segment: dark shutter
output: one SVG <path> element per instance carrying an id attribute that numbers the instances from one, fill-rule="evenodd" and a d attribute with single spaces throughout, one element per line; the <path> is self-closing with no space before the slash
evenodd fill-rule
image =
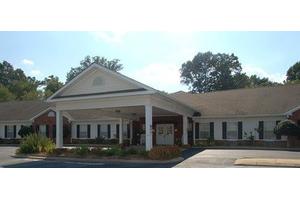
<path id="1" fill-rule="evenodd" d="M 87 138 L 91 138 L 90 129 L 90 124 L 88 124 L 87 127 L 87 134 L 88 132 Z"/>
<path id="2" fill-rule="evenodd" d="M 130 130 L 130 124 L 127 124 L 127 138 L 130 138 L 130 133 L 131 135 Z"/>
<path id="3" fill-rule="evenodd" d="M 99 123 L 97 126 L 97 137 L 100 138 L 101 134 L 101 125 Z"/>
<path id="4" fill-rule="evenodd" d="M 227 139 L 227 123 L 226 122 L 222 122 L 222 137 L 223 139 Z"/>
<path id="5" fill-rule="evenodd" d="M 210 138 L 213 139 L 214 139 L 214 122 L 210 122 Z"/>
<path id="6" fill-rule="evenodd" d="M 107 128 L 108 136 L 107 136 L 110 140 L 111 136 L 111 125 L 109 124 L 108 123 Z"/>
<path id="7" fill-rule="evenodd" d="M 7 135 L 8 129 L 7 125 L 5 125 L 5 138 L 7 138 Z"/>
<path id="8" fill-rule="evenodd" d="M 50 138 L 49 137 L 49 125 L 47 123 L 46 128 L 46 137 Z"/>
<path id="9" fill-rule="evenodd" d="M 118 123 L 116 126 L 116 137 L 119 138 L 120 126 Z"/>
<path id="10" fill-rule="evenodd" d="M 13 134 L 13 138 L 16 138 L 16 125 L 13 126 L 13 132 L 14 130 Z"/>
<path id="11" fill-rule="evenodd" d="M 276 137 L 277 140 L 281 140 L 281 135 L 277 134 Z M 276 127 L 280 122 L 281 121 L 276 121 Z"/>
<path id="12" fill-rule="evenodd" d="M 238 124 L 238 139 L 243 139 L 243 134 L 242 136 L 243 132 L 243 125 L 241 121 L 239 121 Z"/>
<path id="13" fill-rule="evenodd" d="M 264 136 L 264 122 L 263 121 L 259 121 L 259 128 L 258 126 L 259 132 L 258 130 L 259 134 L 259 139 L 263 139 L 264 138 L 263 134 Z"/>
<path id="14" fill-rule="evenodd" d="M 77 125 L 77 138 L 80 138 L 80 125 Z"/>
<path id="15" fill-rule="evenodd" d="M 55 138 L 56 138 L 56 125 L 53 125 L 52 132 L 52 137 Z"/>
<path id="16" fill-rule="evenodd" d="M 195 123 L 195 139 L 199 139 L 200 131 L 199 133 L 199 128 L 200 124 L 199 123 Z"/>

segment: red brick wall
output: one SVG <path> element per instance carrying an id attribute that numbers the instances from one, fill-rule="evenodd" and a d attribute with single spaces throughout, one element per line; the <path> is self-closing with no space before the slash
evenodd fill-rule
<path id="1" fill-rule="evenodd" d="M 182 134 L 182 126 L 183 120 L 182 116 L 163 116 L 161 117 L 153 117 L 152 122 L 152 127 L 154 131 L 153 134 L 153 145 L 157 144 L 156 143 L 156 125 L 159 124 L 174 124 L 174 142 L 175 144 L 177 140 L 180 140 L 181 142 Z M 140 118 L 140 121 L 134 121 L 133 124 L 133 139 L 135 142 L 136 138 L 136 134 L 140 129 L 141 131 L 142 126 L 145 122 L 145 118 Z"/>
<path id="2" fill-rule="evenodd" d="M 49 138 L 53 138 L 53 128 L 56 124 L 56 117 L 49 117 L 48 114 L 52 111 L 47 111 L 49 112 L 46 112 L 40 116 L 34 119 L 33 126 L 34 130 L 37 130 L 37 127 L 40 125 L 48 125 L 49 127 Z M 67 119 L 64 116 L 63 121 L 64 125 L 64 129 L 67 128 L 71 129 L 70 128 L 70 124 L 69 124 Z"/>
<path id="3" fill-rule="evenodd" d="M 296 123 L 298 123 L 299 126 L 300 124 L 300 109 L 296 111 L 295 111 L 290 118 L 292 120 Z"/>

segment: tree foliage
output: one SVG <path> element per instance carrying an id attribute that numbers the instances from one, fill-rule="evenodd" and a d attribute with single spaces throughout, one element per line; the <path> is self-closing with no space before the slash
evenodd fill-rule
<path id="1" fill-rule="evenodd" d="M 261 78 L 256 75 L 251 75 L 248 79 L 247 87 L 252 87 L 250 88 L 256 87 L 269 86 L 273 86 L 280 85 L 279 83 L 270 81 L 268 78 Z"/>
<path id="2" fill-rule="evenodd" d="M 275 127 L 274 132 L 276 135 L 280 135 L 295 136 L 300 136 L 300 127 L 296 125 L 296 123 L 291 120 L 283 120 Z"/>
<path id="3" fill-rule="evenodd" d="M 39 85 L 40 87 L 41 82 L 35 79 L 34 77 L 26 76 L 23 70 L 19 69 L 14 69 L 14 68 L 11 64 L 6 61 L 1 62 L 3 63 L 0 62 L 0 85 L 2 85 L 2 91 L 5 95 L 5 97 L 0 99 L 9 100 L 13 100 L 11 99 L 20 100 L 30 100 L 39 99 L 41 96 L 41 91 L 38 90 Z"/>
<path id="4" fill-rule="evenodd" d="M 51 96 L 53 94 L 63 86 L 63 83 L 58 80 L 60 79 L 56 76 L 51 75 L 49 76 L 48 77 L 44 79 L 43 84 L 45 86 L 44 91 L 44 97 L 47 98 Z"/>
<path id="5" fill-rule="evenodd" d="M 117 59 L 109 60 L 104 57 L 97 56 L 91 57 L 92 56 L 87 56 L 80 62 L 80 66 L 73 68 L 72 66 L 71 70 L 67 73 L 66 83 L 70 81 L 84 70 L 89 67 L 92 63 L 95 63 L 107 68 L 114 71 L 119 71 L 123 69 L 122 64 L 118 63 L 121 61 Z"/>
<path id="6" fill-rule="evenodd" d="M 203 53 L 199 53 L 190 61 L 183 63 L 180 70 L 181 74 L 181 82 L 189 86 L 190 90 L 193 92 L 198 92 L 198 93 L 215 91 L 232 89 L 241 88 L 263 86 L 269 86 L 278 85 L 278 83 L 270 81 L 268 78 L 261 78 L 255 75 L 249 76 L 242 72 L 242 68 L 241 64 L 238 59 L 238 57 L 233 54 L 222 54 L 220 53 L 214 54 L 210 52 Z"/>
<path id="7" fill-rule="evenodd" d="M 296 62 L 294 65 L 289 68 L 286 74 L 287 78 L 286 77 L 286 82 L 295 82 L 299 83 L 300 81 L 300 62 Z"/>
<path id="8" fill-rule="evenodd" d="M 0 84 L 0 102 L 14 100 L 15 98 L 15 97 L 7 88 Z"/>

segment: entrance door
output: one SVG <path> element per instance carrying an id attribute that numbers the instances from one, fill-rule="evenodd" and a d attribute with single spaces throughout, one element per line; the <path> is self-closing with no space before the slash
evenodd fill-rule
<path id="1" fill-rule="evenodd" d="M 172 124 L 157 124 L 156 127 L 156 144 L 159 145 L 173 145 L 174 143 L 174 125 Z"/>

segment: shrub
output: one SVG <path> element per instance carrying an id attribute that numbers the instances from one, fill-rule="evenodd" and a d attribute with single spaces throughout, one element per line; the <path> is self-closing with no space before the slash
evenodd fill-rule
<path id="1" fill-rule="evenodd" d="M 26 136 L 21 143 L 19 150 L 18 148 L 18 153 L 52 153 L 55 148 L 55 145 L 52 140 L 46 137 L 36 134 L 31 134 L 27 136 Z"/>
<path id="2" fill-rule="evenodd" d="M 19 136 L 23 138 L 31 134 L 32 132 L 33 134 L 33 128 L 31 127 L 26 126 L 22 126 L 19 131 L 18 134 Z"/>
<path id="3" fill-rule="evenodd" d="M 130 148 L 127 150 L 127 154 L 134 155 L 135 155 L 139 153 L 137 149 L 133 148 Z"/>
<path id="4" fill-rule="evenodd" d="M 155 147 L 150 150 L 148 154 L 149 158 L 156 160 L 165 160 L 175 158 L 180 156 L 181 155 L 181 151 L 179 147 L 177 146 L 161 146 L 159 147 Z"/>
<path id="5" fill-rule="evenodd" d="M 58 156 L 61 155 L 65 154 L 70 152 L 70 149 L 64 148 L 55 148 L 51 154 L 54 155 Z"/>
<path id="6" fill-rule="evenodd" d="M 107 143 L 110 144 L 118 144 L 119 143 L 119 139 L 109 139 Z"/>
<path id="7" fill-rule="evenodd" d="M 80 147 L 76 147 L 74 150 L 74 153 L 78 155 L 83 156 L 87 155 L 90 151 L 87 145 L 82 144 Z"/>
<path id="8" fill-rule="evenodd" d="M 275 127 L 274 132 L 276 135 L 280 135 L 295 136 L 300 136 L 300 127 L 296 125 L 296 123 L 291 120 L 286 120 L 282 121 Z"/>
<path id="9" fill-rule="evenodd" d="M 95 139 L 95 143 L 98 144 L 103 144 L 107 143 L 106 139 L 103 137 L 98 137 Z"/>
<path id="10" fill-rule="evenodd" d="M 105 151 L 105 155 L 108 156 L 124 156 L 125 152 L 124 154 L 125 150 L 124 152 L 119 146 L 115 146 L 110 148 L 106 150 Z"/>
<path id="11" fill-rule="evenodd" d="M 97 156 L 101 156 L 105 155 L 105 149 L 104 151 L 102 147 L 95 147 L 97 148 L 92 148 L 91 151 L 91 153 L 97 155 Z"/>
<path id="12" fill-rule="evenodd" d="M 140 150 L 138 151 L 138 155 L 139 155 L 146 158 L 147 156 L 148 158 L 148 152 L 145 150 Z"/>
<path id="13" fill-rule="evenodd" d="M 182 145 L 182 141 L 181 138 L 175 138 L 175 145 L 180 146 Z"/>

